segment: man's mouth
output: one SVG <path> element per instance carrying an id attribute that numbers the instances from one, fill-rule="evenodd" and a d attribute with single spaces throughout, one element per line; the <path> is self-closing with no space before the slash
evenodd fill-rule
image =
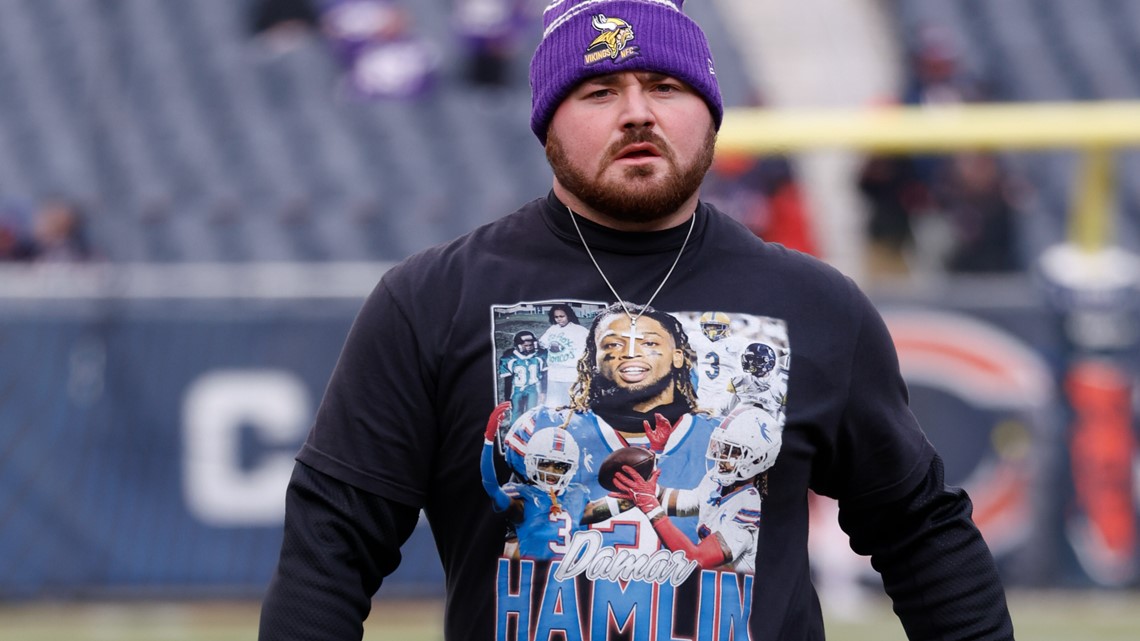
<path id="1" fill-rule="evenodd" d="M 635 364 L 628 364 L 618 368 L 618 373 L 624 382 L 635 383 L 644 380 L 650 371 L 647 366 Z"/>
<path id="2" fill-rule="evenodd" d="M 661 155 L 655 146 L 649 143 L 641 143 L 630 145 L 622 149 L 617 156 L 617 160 L 634 160 L 660 157 Z"/>

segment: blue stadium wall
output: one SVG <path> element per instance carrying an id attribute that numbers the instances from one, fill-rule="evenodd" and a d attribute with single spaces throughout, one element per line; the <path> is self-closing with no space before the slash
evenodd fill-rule
<path id="1" fill-rule="evenodd" d="M 4 301 L 0 308 L 0 595 L 1 599 L 131 596 L 259 596 L 270 577 L 280 547 L 284 485 L 360 300 L 346 300 L 141 300 Z M 883 297 L 879 302 L 897 343 L 916 413 L 945 458 L 950 482 L 966 486 L 975 500 L 977 517 L 1011 584 L 1136 586 L 1137 531 L 1135 367 L 1140 360 L 1135 350 L 1094 356 L 1093 363 L 1107 364 L 1124 374 L 1126 413 L 1113 438 L 1129 450 L 1114 459 L 1096 448 L 1083 460 L 1074 459 L 1074 430 L 1083 425 L 1104 431 L 1099 410 L 1074 409 L 1067 397 L 1075 355 L 1059 318 L 1036 299 L 983 305 L 947 302 L 917 304 Z M 405 562 L 381 592 L 421 596 L 441 593 L 441 573 L 428 529 L 423 523 L 405 549 Z"/>

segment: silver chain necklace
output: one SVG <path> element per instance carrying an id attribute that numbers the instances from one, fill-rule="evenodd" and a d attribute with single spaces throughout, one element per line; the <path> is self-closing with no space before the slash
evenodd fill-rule
<path id="1" fill-rule="evenodd" d="M 618 293 L 600 266 L 587 243 L 576 219 L 575 213 L 567 206 L 572 222 L 583 245 L 590 259 L 598 272 L 630 320 L 630 330 L 622 336 L 629 338 L 629 356 L 633 357 L 635 353 L 635 343 L 637 338 L 643 338 L 637 334 L 637 321 L 650 306 L 671 276 L 677 265 L 688 243 L 694 228 L 696 216 L 695 211 L 690 220 L 690 225 L 685 238 L 679 251 L 671 266 L 661 282 L 637 315 L 632 314 L 624 300 Z"/>

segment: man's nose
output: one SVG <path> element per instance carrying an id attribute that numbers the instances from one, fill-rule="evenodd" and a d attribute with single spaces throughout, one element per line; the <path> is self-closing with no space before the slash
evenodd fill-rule
<path id="1" fill-rule="evenodd" d="M 624 108 L 622 116 L 623 128 L 651 127 L 655 125 L 656 120 L 651 103 L 643 90 L 632 90 L 625 93 L 623 104 Z"/>

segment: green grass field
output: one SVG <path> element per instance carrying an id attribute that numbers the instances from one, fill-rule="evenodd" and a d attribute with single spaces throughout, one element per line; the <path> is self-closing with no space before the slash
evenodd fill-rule
<path id="1" fill-rule="evenodd" d="M 258 608 L 257 603 L 134 603 L 43 603 L 0 606 L 0 641 L 251 641 L 256 639 Z M 1140 637 L 1140 593 L 1045 592 L 1041 593 L 1013 592 L 1010 596 L 1011 608 L 1019 641 L 1137 641 Z M 365 629 L 367 641 L 442 641 L 439 602 L 399 602 L 378 603 Z M 885 602 L 870 602 L 857 621 L 828 620 L 828 638 L 833 641 L 906 641 L 899 625 Z"/>

